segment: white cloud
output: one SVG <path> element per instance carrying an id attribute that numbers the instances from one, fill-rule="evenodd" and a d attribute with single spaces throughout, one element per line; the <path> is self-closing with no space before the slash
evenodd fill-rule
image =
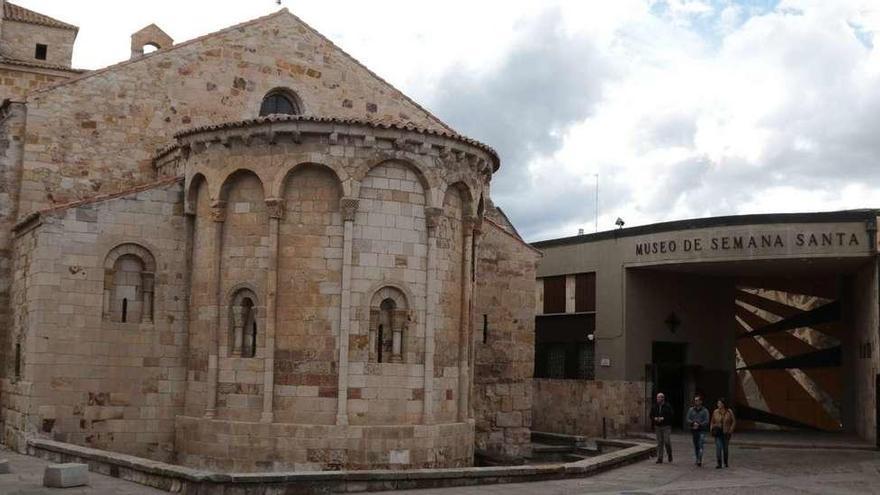
<path id="1" fill-rule="evenodd" d="M 611 228 L 618 215 L 630 226 L 648 222 L 711 215 L 782 211 L 805 211 L 877 206 L 880 146 L 875 131 L 880 125 L 880 52 L 874 47 L 880 27 L 880 5 L 871 0 L 783 0 L 773 8 L 726 0 L 625 0 L 606 2 L 516 0 L 450 1 L 439 4 L 393 0 L 365 2 L 288 0 L 285 5 L 367 65 L 463 131 L 498 148 L 504 161 L 493 185 L 494 198 L 529 239 L 574 234 L 579 226 L 592 231 L 594 174 L 599 172 L 602 192 L 600 228 Z M 187 2 L 155 0 L 151 2 L 19 0 L 20 4 L 81 26 L 75 57 L 76 66 L 95 68 L 128 58 L 129 34 L 154 21 L 180 41 L 277 10 L 275 1 L 192 0 Z"/>

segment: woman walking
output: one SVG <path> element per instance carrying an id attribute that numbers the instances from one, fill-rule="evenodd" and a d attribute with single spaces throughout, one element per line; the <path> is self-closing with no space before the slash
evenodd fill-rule
<path id="1" fill-rule="evenodd" d="M 716 451 L 717 469 L 722 468 L 722 460 L 724 467 L 728 467 L 729 447 L 730 438 L 735 428 L 736 421 L 732 410 L 728 408 L 725 399 L 719 398 L 716 404 L 716 408 L 713 412 L 710 425 L 710 430 L 715 440 Z"/>

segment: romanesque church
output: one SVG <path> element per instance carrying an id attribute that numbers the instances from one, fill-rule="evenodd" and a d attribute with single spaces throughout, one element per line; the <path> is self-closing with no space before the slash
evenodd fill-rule
<path id="1" fill-rule="evenodd" d="M 179 44 L 154 24 L 131 35 L 131 59 L 97 71 L 76 70 L 70 64 L 78 27 L 0 0 L 0 331 L 0 422 L 3 443 L 23 453 L 32 439 L 49 439 L 195 467 L 239 471 L 444 467 L 472 465 L 475 452 L 514 458 L 529 454 L 535 267 L 539 254 L 524 242 L 490 197 L 490 184 L 502 161 L 492 148 L 464 136 L 378 76 L 286 9 Z"/>

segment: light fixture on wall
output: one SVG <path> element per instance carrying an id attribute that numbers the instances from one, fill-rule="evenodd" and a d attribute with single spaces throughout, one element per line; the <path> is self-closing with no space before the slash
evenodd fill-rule
<path id="1" fill-rule="evenodd" d="M 680 326 L 681 322 L 677 315 L 673 312 L 671 312 L 664 321 L 671 333 L 675 333 L 679 326 Z"/>

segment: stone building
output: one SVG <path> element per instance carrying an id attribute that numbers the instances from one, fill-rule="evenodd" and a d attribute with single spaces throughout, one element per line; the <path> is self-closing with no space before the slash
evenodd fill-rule
<path id="1" fill-rule="evenodd" d="M 4 186 L 0 214 L 3 379 L 0 394 L 3 442 L 23 452 L 29 438 L 42 437 L 196 467 L 240 471 L 439 467 L 471 465 L 475 447 L 489 455 L 520 458 L 529 454 L 533 323 L 532 302 L 537 252 L 525 244 L 489 196 L 490 180 L 501 163 L 493 149 L 461 135 L 286 10 L 179 44 L 153 24 L 133 35 L 131 60 L 80 75 L 68 69 L 74 28 L 6 2 L 0 51 L 22 58 L 29 43 L 48 44 L 47 62 L 67 66 L 66 79 L 41 87 L 15 82 L 0 109 L 0 164 Z"/>
<path id="2" fill-rule="evenodd" d="M 78 32 L 77 27 L 13 4 L 4 0 L 0 0 L 0 70 L 0 101 L 7 99 L 21 99 L 29 92 L 52 83 L 79 75 L 84 71 L 71 68 L 71 62 L 74 42 Z"/>

